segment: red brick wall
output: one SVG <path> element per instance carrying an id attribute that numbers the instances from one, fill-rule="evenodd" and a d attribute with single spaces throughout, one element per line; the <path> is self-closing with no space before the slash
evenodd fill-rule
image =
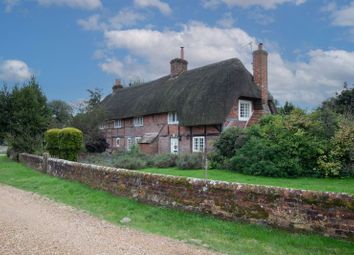
<path id="1" fill-rule="evenodd" d="M 240 220 L 254 223 L 271 225 L 292 231 L 296 230 L 314 232 L 324 235 L 344 238 L 354 241 L 354 196 L 343 193 L 320 192 L 233 183 L 219 181 L 158 175 L 151 174 L 135 171 L 83 164 L 57 159 L 48 159 L 48 169 L 43 169 L 41 157 L 28 154 L 20 154 L 20 162 L 57 177 L 78 181 L 94 188 L 102 189 L 111 193 L 136 199 L 143 202 L 172 207 L 180 209 L 213 215 L 222 218 L 232 220 Z"/>
<path id="2" fill-rule="evenodd" d="M 158 145 L 157 141 L 155 141 L 149 144 L 141 144 L 139 145 L 141 152 L 143 152 L 145 154 L 149 155 L 153 155 L 157 153 L 158 153 Z"/>
<path id="3" fill-rule="evenodd" d="M 171 137 L 179 137 L 179 151 L 182 153 L 187 153 L 191 152 L 191 142 L 193 136 L 206 136 L 206 142 L 208 145 L 208 150 L 212 149 L 209 140 L 213 142 L 220 132 L 216 126 L 200 126 L 188 127 L 175 124 L 168 124 L 167 118 L 168 118 L 167 112 L 163 114 L 160 114 L 144 116 L 144 127 L 133 127 L 133 118 L 121 120 L 122 128 L 114 128 L 114 121 L 107 121 L 104 131 L 106 139 L 112 150 L 120 150 L 118 151 L 126 150 L 126 145 L 127 137 L 131 137 L 133 142 L 135 137 L 142 137 L 147 133 L 158 133 L 159 135 L 154 145 L 149 146 L 141 144 L 139 145 L 142 151 L 146 152 L 147 154 L 158 153 L 170 153 L 170 141 Z M 120 146 L 116 148 L 115 143 L 117 137 L 120 137 Z"/>
<path id="4" fill-rule="evenodd" d="M 221 126 L 214 125 L 186 127 L 174 124 L 168 124 L 168 117 L 167 112 L 163 114 L 159 114 L 144 116 L 144 123 L 143 127 L 133 127 L 133 118 L 121 120 L 122 128 L 114 128 L 114 121 L 108 121 L 104 132 L 111 149 L 118 150 L 126 150 L 126 145 L 127 137 L 131 137 L 134 144 L 134 137 L 142 137 L 147 133 L 157 133 L 159 134 L 154 145 L 150 146 L 144 145 L 140 145 L 141 149 L 148 154 L 155 153 L 170 153 L 170 141 L 171 137 L 179 137 L 179 151 L 182 153 L 187 153 L 192 152 L 192 136 L 205 136 L 207 148 L 210 152 L 213 143 L 220 133 Z M 262 103 L 260 99 L 247 99 L 243 99 L 252 101 L 253 115 L 249 121 L 240 121 L 238 118 L 238 99 L 233 105 L 223 125 L 223 128 L 232 127 L 236 126 L 241 128 L 257 123 L 261 117 L 265 114 L 262 107 Z M 120 139 L 120 146 L 115 148 L 115 141 L 118 136 Z"/>
<path id="5" fill-rule="evenodd" d="M 224 123 L 224 128 L 231 127 L 238 127 L 243 128 L 247 126 L 245 125 L 249 126 L 253 124 L 256 124 L 260 119 L 266 113 L 263 109 L 262 103 L 260 99 L 253 99 L 241 98 L 235 102 L 226 118 L 226 119 Z M 238 115 L 238 111 L 239 103 L 238 105 L 239 100 L 248 100 L 252 102 L 252 107 L 253 113 L 250 120 L 248 122 L 246 121 L 240 121 Z"/>

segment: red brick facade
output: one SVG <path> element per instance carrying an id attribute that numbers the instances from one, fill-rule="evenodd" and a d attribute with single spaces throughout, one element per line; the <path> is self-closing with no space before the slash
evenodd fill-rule
<path id="1" fill-rule="evenodd" d="M 249 101 L 252 106 L 252 111 L 249 120 L 239 120 L 239 101 L 235 102 L 224 122 L 223 125 L 216 125 L 194 126 L 188 127 L 177 124 L 168 124 L 168 113 L 143 116 L 143 126 L 135 127 L 133 118 L 124 119 L 120 120 L 121 127 L 114 127 L 114 120 L 107 121 L 104 126 L 103 132 L 104 131 L 106 139 L 109 144 L 110 149 L 120 151 L 128 150 L 128 139 L 130 139 L 132 145 L 137 143 L 135 139 L 138 138 L 142 138 L 147 134 L 153 133 L 157 134 L 155 139 L 148 143 L 139 143 L 140 150 L 146 154 L 152 154 L 171 153 L 171 138 L 178 138 L 178 153 L 188 153 L 193 152 L 193 137 L 204 137 L 205 149 L 209 151 L 211 150 L 216 139 L 222 131 L 230 127 L 239 127 L 243 128 L 257 122 L 264 113 L 262 107 L 261 100 L 249 99 L 241 99 L 243 101 Z M 115 143 L 119 137 L 119 144 Z"/>

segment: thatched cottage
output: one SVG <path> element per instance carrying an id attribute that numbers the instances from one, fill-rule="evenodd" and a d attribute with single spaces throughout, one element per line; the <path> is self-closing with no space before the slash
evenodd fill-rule
<path id="1" fill-rule="evenodd" d="M 119 80 L 116 80 L 112 93 L 105 98 L 102 103 L 108 114 L 108 118 L 102 126 L 106 139 L 111 149 L 122 150 L 130 150 L 133 144 L 138 144 L 142 152 L 149 154 L 162 153 L 201 152 L 212 147 L 213 143 L 222 131 L 232 126 L 246 127 L 255 123 L 265 114 L 273 113 L 275 109 L 273 102 L 269 97 L 267 74 L 267 58 L 268 54 L 259 43 L 258 49 L 253 52 L 253 76 L 243 65 L 240 60 L 234 58 L 187 71 L 188 62 L 184 59 L 183 48 L 181 48 L 181 57 L 171 60 L 171 73 L 156 80 L 137 86 L 123 88 Z"/>

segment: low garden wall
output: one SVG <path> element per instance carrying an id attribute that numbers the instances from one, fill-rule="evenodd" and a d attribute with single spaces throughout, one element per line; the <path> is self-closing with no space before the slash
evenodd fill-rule
<path id="1" fill-rule="evenodd" d="M 232 220 L 240 220 L 253 223 L 270 225 L 285 229 L 315 232 L 328 236 L 339 237 L 354 241 L 354 201 L 353 196 L 342 193 L 307 191 L 255 185 L 249 185 L 234 183 L 152 174 L 135 171 L 85 164 L 57 159 L 36 156 L 28 154 L 21 154 L 19 158 L 21 162 L 40 171 L 65 179 L 75 180 L 95 188 L 101 189 L 112 193 L 136 199 L 143 202 L 209 214 L 222 218 Z"/>

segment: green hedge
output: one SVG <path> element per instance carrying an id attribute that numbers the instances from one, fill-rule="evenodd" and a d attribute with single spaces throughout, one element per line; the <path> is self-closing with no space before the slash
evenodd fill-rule
<path id="1" fill-rule="evenodd" d="M 44 136 L 46 145 L 46 149 L 49 153 L 51 155 L 55 157 L 59 157 L 59 147 L 60 149 L 59 142 L 59 135 L 60 129 L 54 128 L 56 129 L 50 129 L 46 131 Z"/>
<path id="2" fill-rule="evenodd" d="M 69 128 L 57 129 L 52 129 L 48 130 L 45 134 L 46 149 L 50 154 L 51 156 L 55 156 L 67 160 L 76 161 L 79 153 L 81 149 L 83 142 L 83 133 L 79 130 L 75 128 Z"/>

